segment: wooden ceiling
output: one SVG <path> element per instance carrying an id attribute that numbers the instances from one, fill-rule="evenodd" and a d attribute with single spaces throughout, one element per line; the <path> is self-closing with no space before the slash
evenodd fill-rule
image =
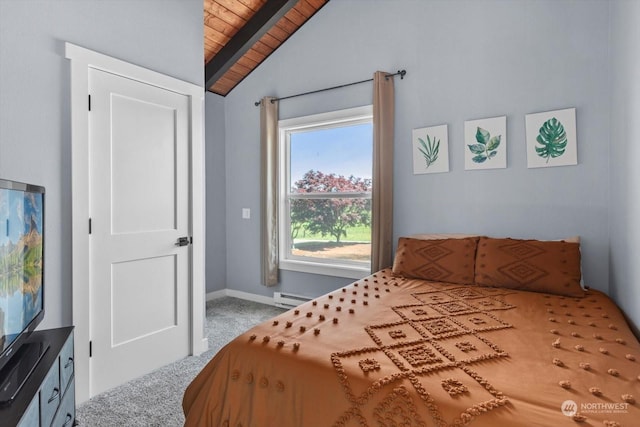
<path id="1" fill-rule="evenodd" d="M 225 96 L 321 8 L 330 0 L 204 0 L 204 36 L 205 86 L 210 92 Z"/>

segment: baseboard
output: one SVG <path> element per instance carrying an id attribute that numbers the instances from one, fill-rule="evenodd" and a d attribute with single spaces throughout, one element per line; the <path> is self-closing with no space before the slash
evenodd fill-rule
<path id="1" fill-rule="evenodd" d="M 221 289 L 223 290 L 219 290 L 207 293 L 205 299 L 206 297 L 206 301 L 208 301 L 218 299 L 227 296 L 227 290 L 225 289 Z"/>
<path id="2" fill-rule="evenodd" d="M 222 290 L 214 291 L 206 294 L 206 300 L 208 301 L 220 298 L 227 296 L 241 299 L 273 306 L 275 305 L 273 297 L 265 296 L 246 292 L 228 289 L 224 289 Z"/>
<path id="3" fill-rule="evenodd" d="M 196 351 L 194 351 L 194 355 L 198 355 L 201 354 L 209 349 L 208 337 L 207 339 L 206 337 L 201 339 L 199 350 L 198 348 L 196 353 Z"/>

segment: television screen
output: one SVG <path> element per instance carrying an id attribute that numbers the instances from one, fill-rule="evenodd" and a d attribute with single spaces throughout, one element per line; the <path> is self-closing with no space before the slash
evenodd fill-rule
<path id="1" fill-rule="evenodd" d="M 0 179 L 0 368 L 12 352 L 10 348 L 23 333 L 34 328 L 42 317 L 44 311 L 43 290 L 43 250 L 44 188 Z"/>

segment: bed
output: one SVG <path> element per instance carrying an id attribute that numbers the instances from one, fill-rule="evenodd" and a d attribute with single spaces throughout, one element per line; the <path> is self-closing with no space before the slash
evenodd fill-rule
<path id="1" fill-rule="evenodd" d="M 571 241 L 547 241 L 467 237 L 430 239 L 400 238 L 393 266 L 299 306 L 245 332 L 219 351 L 187 388 L 182 401 L 187 426 L 498 426 L 640 426 L 640 345 L 617 306 L 603 292 L 581 288 L 579 243 Z"/>

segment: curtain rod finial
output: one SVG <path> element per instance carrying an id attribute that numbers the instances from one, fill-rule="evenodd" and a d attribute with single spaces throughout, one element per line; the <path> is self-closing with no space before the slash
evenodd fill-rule
<path id="1" fill-rule="evenodd" d="M 261 101 L 257 101 L 253 104 L 256 106 L 259 106 L 261 103 Z"/>
<path id="2" fill-rule="evenodd" d="M 400 75 L 401 79 L 403 79 L 407 72 L 405 71 L 407 70 L 402 69 L 404 70 L 398 70 L 398 72 Z"/>

